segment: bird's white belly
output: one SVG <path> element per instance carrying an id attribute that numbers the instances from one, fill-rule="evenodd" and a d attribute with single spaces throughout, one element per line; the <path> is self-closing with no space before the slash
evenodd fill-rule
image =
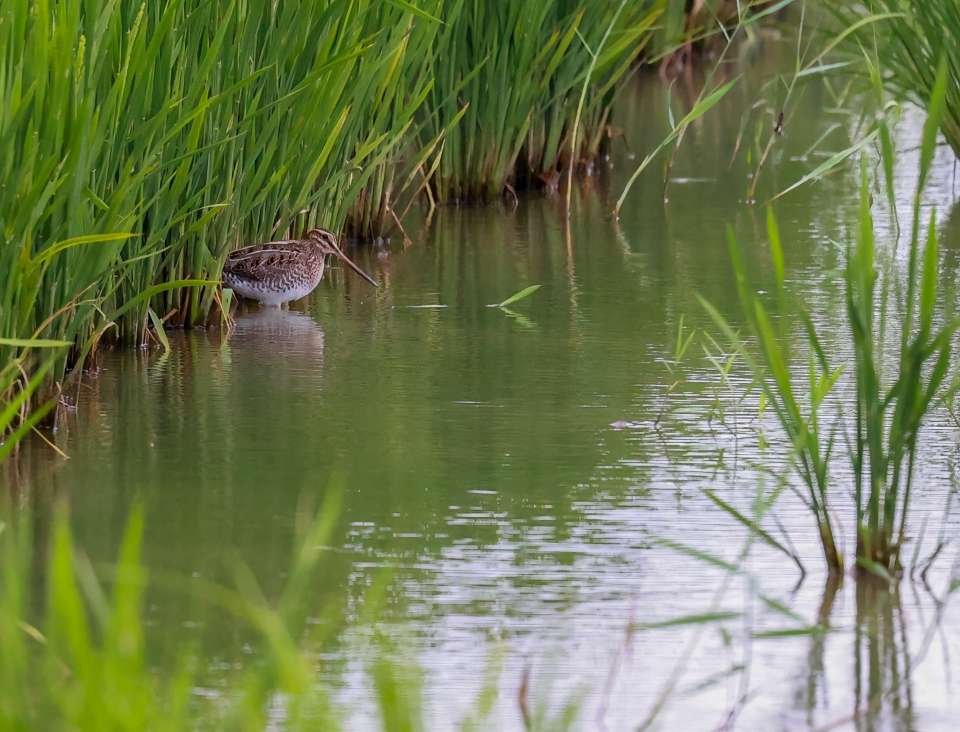
<path id="1" fill-rule="evenodd" d="M 302 282 L 279 288 L 236 277 L 225 277 L 225 284 L 240 296 L 246 299 L 256 300 L 268 306 L 276 306 L 288 302 L 300 299 L 310 294 L 319 282 Z"/>

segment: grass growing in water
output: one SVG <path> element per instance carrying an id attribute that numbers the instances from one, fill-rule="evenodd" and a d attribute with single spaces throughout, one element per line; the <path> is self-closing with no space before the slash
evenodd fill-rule
<path id="1" fill-rule="evenodd" d="M 20 340 L 12 343 L 9 339 L 0 339 L 5 345 L 17 347 L 22 350 L 20 357 L 8 360 L 0 371 L 0 437 L 0 465 L 16 450 L 19 443 L 56 405 L 56 398 L 47 398 L 31 410 L 31 399 L 41 387 L 56 362 L 57 353 L 71 344 L 65 341 Z M 34 358 L 35 349 L 54 352 L 44 357 Z"/>
<path id="2" fill-rule="evenodd" d="M 49 549 L 43 570 L 42 619 L 33 623 L 31 588 L 36 586 L 29 520 L 0 523 L 0 620 L 0 725 L 5 729 L 49 729 L 53 728 L 134 730 L 159 729 L 264 729 L 281 709 L 285 729 L 342 729 L 305 653 L 298 644 L 305 627 L 304 593 L 322 555 L 317 549 L 332 528 L 326 511 L 311 525 L 294 557 L 286 589 L 275 606 L 248 594 L 194 580 L 189 583 L 149 576 L 139 559 L 144 519 L 136 511 L 128 522 L 109 591 L 100 584 L 92 567 L 73 543 L 64 510 L 55 516 Z M 237 674 L 227 691 L 215 701 L 200 699 L 192 691 L 198 681 L 199 659 L 184 655 L 177 672 L 162 680 L 147 664 L 145 642 L 147 630 L 142 616 L 147 586 L 165 581 L 199 597 L 255 630 L 260 642 L 257 662 Z M 420 701 L 410 675 L 395 657 L 385 655 L 374 670 L 385 729 L 411 729 L 409 709 L 419 709 Z"/>
<path id="3" fill-rule="evenodd" d="M 960 157 L 960 88 L 956 83 L 960 61 L 960 6 L 953 0 L 867 0 L 857 3 L 836 3 L 832 10 L 844 30 L 842 35 L 851 49 L 856 65 L 866 50 L 882 59 L 885 72 L 883 79 L 885 86 L 898 97 L 925 107 L 932 101 L 938 63 L 944 59 L 951 71 L 952 80 L 947 89 L 940 123 L 942 132 L 956 154 Z"/>
<path id="4" fill-rule="evenodd" d="M 49 375 L 60 381 L 68 364 L 81 364 L 103 336 L 140 344 L 164 323 L 190 325 L 202 322 L 217 302 L 217 283 L 225 254 L 237 245 L 300 231 L 313 223 L 339 230 L 354 199 L 372 210 L 383 211 L 391 193 L 382 178 L 431 82 L 421 68 L 396 85 L 407 55 L 422 53 L 438 23 L 408 4 L 347 0 L 280 6 L 266 1 L 146 4 L 131 0 L 109 3 L 62 0 L 48 5 L 15 0 L 0 7 L 0 257 L 0 337 L 63 340 L 74 344 L 72 355 L 62 350 Z M 32 367 L 15 341 L 0 342 L 0 358 Z M 364 231 L 379 225 L 363 214 Z"/>
<path id="5" fill-rule="evenodd" d="M 419 3 L 336 0 L 280 6 L 265 0 L 155 3 L 66 0 L 42 4 L 13 0 L 0 7 L 0 275 L 0 337 L 69 341 L 49 373 L 53 382 L 62 380 L 69 366 L 83 363 L 104 337 L 131 343 L 164 342 L 163 327 L 201 324 L 222 304 L 216 291 L 223 259 L 235 246 L 323 226 L 361 239 L 386 235 L 418 192 L 425 190 L 434 200 L 493 199 L 512 186 L 557 186 L 561 171 L 595 159 L 609 139 L 609 106 L 654 32 L 663 1 L 585 3 L 581 0 L 503 3 L 486 0 L 424 0 Z M 0 341 L 0 360 L 21 359 L 21 347 Z"/>
<path id="6" fill-rule="evenodd" d="M 435 83 L 425 108 L 422 132 L 425 141 L 435 139 L 461 113 L 460 123 L 448 133 L 431 176 L 431 192 L 439 202 L 495 200 L 509 188 L 556 186 L 566 165 L 593 162 L 608 134 L 608 119 L 613 96 L 650 39 L 663 3 L 648 1 L 625 4 L 608 0 L 588 6 L 576 0 L 520 0 L 508 3 L 493 3 L 486 0 L 451 0 L 444 5 L 444 25 L 438 35 L 432 58 Z M 579 107 L 580 119 L 577 150 L 569 151 Z M 587 74 L 590 79 L 582 107 L 579 102 Z"/>
<path id="7" fill-rule="evenodd" d="M 237 571 L 241 591 L 210 583 L 150 573 L 140 561 L 144 519 L 138 510 L 128 519 L 118 558 L 106 584 L 72 539 L 66 510 L 56 511 L 44 562 L 36 562 L 30 516 L 4 514 L 0 524 L 0 722 L 2 729 L 165 730 L 232 729 L 349 730 L 348 709 L 337 706 L 317 671 L 316 649 L 331 623 L 308 623 L 309 599 L 334 522 L 336 504 L 328 500 L 316 518 L 305 528 L 292 556 L 286 585 L 275 603 L 266 601 L 250 574 Z M 146 642 L 150 627 L 143 618 L 149 590 L 162 587 L 197 598 L 254 635 L 255 653 L 243 668 L 217 672 L 216 694 L 210 694 L 202 658 L 182 647 L 173 673 L 152 668 Z M 427 730 L 421 671 L 398 643 L 381 636 L 367 669 L 373 705 L 383 730 Z M 548 689 L 530 693 L 525 684 L 520 705 L 528 731 L 573 729 L 581 709 L 578 695 L 554 709 L 555 701 L 544 696 Z M 460 728 L 467 730 L 489 729 L 501 678 L 500 658 L 494 653 L 481 687 Z M 376 602 L 368 597 L 364 618 L 372 622 Z"/>
<path id="8" fill-rule="evenodd" d="M 417 115 L 433 87 L 431 52 L 442 24 L 438 17 L 446 0 L 420 0 L 412 13 L 400 4 L 383 3 L 377 12 L 366 12 L 364 19 L 364 35 L 376 40 L 377 47 L 369 51 L 377 60 L 376 72 L 353 88 L 351 108 L 361 119 L 359 126 L 364 135 L 357 142 L 357 157 L 361 160 L 367 156 L 364 147 L 378 152 L 372 163 L 354 170 L 351 179 L 363 184 L 348 190 L 347 197 L 350 202 L 343 229 L 348 238 L 367 241 L 385 238 L 396 227 L 402 228 L 401 219 L 420 189 L 419 183 L 427 157 L 438 148 L 446 131 L 441 129 L 434 139 L 424 140 L 422 150 L 416 143 Z M 406 192 L 406 204 L 400 200 Z"/>
<path id="9" fill-rule="evenodd" d="M 863 167 L 857 241 L 848 251 L 845 272 L 846 312 L 854 354 L 855 403 L 849 405 L 849 413 L 855 415 L 852 435 L 847 435 L 847 456 L 854 478 L 853 501 L 856 523 L 856 563 L 861 569 L 892 579 L 902 571 L 901 552 L 905 541 L 920 429 L 932 408 L 957 389 L 948 380 L 953 338 L 960 326 L 960 319 L 950 318 L 940 326 L 935 319 L 939 296 L 937 282 L 938 253 L 935 216 L 930 217 L 926 242 L 921 243 L 921 200 L 933 158 L 945 100 L 948 74 L 946 62 L 940 64 L 921 143 L 919 183 L 915 194 L 902 308 L 897 312 L 890 296 L 894 271 L 889 268 L 879 289 L 870 191 L 865 162 Z M 768 234 L 776 280 L 776 298 L 782 317 L 791 309 L 798 313 L 808 339 L 807 381 L 795 378 L 786 341 L 760 296 L 748 286 L 748 276 L 736 239 L 729 233 L 730 253 L 747 330 L 757 346 L 749 348 L 717 310 L 704 301 L 706 308 L 749 365 L 792 446 L 793 465 L 806 491 L 806 504 L 815 519 L 827 568 L 840 572 L 844 565 L 832 512 L 843 494 L 829 471 L 841 426 L 824 424 L 823 409 L 844 368 L 832 364 L 808 308 L 788 296 L 785 286 L 784 259 L 776 219 L 768 212 Z M 893 203 L 893 152 L 883 131 L 887 195 Z M 891 367 L 885 361 L 891 318 L 899 316 L 900 331 Z"/>

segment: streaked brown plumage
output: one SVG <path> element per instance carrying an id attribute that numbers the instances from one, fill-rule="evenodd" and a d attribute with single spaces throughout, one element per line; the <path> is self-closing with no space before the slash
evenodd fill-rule
<path id="1" fill-rule="evenodd" d="M 223 283 L 242 297 L 257 300 L 268 306 L 277 306 L 306 296 L 318 285 L 324 273 L 326 256 L 334 255 L 375 287 L 379 284 L 362 270 L 341 251 L 333 234 L 323 229 L 311 229 L 303 239 L 275 241 L 246 247 L 232 252 L 227 258 L 223 271 Z"/>

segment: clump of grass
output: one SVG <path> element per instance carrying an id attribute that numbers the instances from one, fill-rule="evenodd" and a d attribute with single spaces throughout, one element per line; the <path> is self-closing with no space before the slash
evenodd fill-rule
<path id="1" fill-rule="evenodd" d="M 854 416 L 846 454 L 854 479 L 853 486 L 837 486 L 830 469 L 843 423 L 829 423 L 824 417 L 825 406 L 845 368 L 833 364 L 807 306 L 789 297 L 785 287 L 784 257 L 775 217 L 768 211 L 768 234 L 776 280 L 776 295 L 781 317 L 796 311 L 806 333 L 808 350 L 805 380 L 795 377 L 791 353 L 761 297 L 751 289 L 737 240 L 728 232 L 730 251 L 747 332 L 755 343 L 755 353 L 711 305 L 704 303 L 713 318 L 749 364 L 792 447 L 793 466 L 806 491 L 806 505 L 815 519 L 827 568 L 839 572 L 844 566 L 833 515 L 837 502 L 852 494 L 857 538 L 855 558 L 859 568 L 891 579 L 902 572 L 901 551 L 905 543 L 920 430 L 933 408 L 957 389 L 949 377 L 953 338 L 960 327 L 960 318 L 937 319 L 939 296 L 937 281 L 938 251 L 935 215 L 929 218 L 926 242 L 921 242 L 921 200 L 932 162 L 945 102 L 948 75 L 946 62 L 939 64 L 921 144 L 919 181 L 915 196 L 901 307 L 890 299 L 897 274 L 891 263 L 880 281 L 866 162 L 862 167 L 861 198 L 856 243 L 848 248 L 844 279 L 847 319 L 855 356 L 851 377 L 856 385 L 853 400 L 843 411 Z M 881 130 L 888 197 L 893 206 L 893 151 L 889 131 Z M 891 359 L 886 351 L 894 318 L 900 330 Z"/>
<path id="2" fill-rule="evenodd" d="M 163 328 L 200 325 L 225 308 L 217 290 L 223 260 L 238 245 L 299 233 L 316 224 L 363 240 L 387 236 L 423 190 L 431 203 L 492 199 L 521 187 L 558 187 L 562 173 L 589 167 L 610 141 L 609 108 L 655 31 L 663 0 L 584 2 L 580 0 L 423 0 L 417 3 L 340 0 L 278 5 L 266 0 L 144 4 L 136 0 L 106 3 L 71 0 L 37 6 L 27 0 L 13 0 L 0 9 L 0 259 L 0 338 L 70 341 L 48 373 L 55 382 L 94 353 L 103 338 L 134 344 L 167 343 Z M 16 347 L 0 344 L 0 362 L 20 357 Z"/>
<path id="3" fill-rule="evenodd" d="M 360 181 L 364 185 L 348 190 L 349 207 L 344 224 L 344 233 L 348 238 L 365 241 L 385 239 L 396 228 L 402 228 L 401 220 L 420 187 L 423 161 L 442 139 L 443 131 L 435 140 L 424 140 L 422 150 L 416 142 L 416 115 L 424 103 L 433 85 L 430 53 L 441 24 L 439 16 L 445 0 L 421 0 L 416 6 L 384 3 L 376 11 L 365 14 L 365 33 L 375 40 L 370 53 L 375 71 L 360 83 L 353 85 L 351 109 L 362 118 L 357 124 L 362 131 L 356 142 L 356 154 L 362 161 L 365 147 L 378 151 L 374 160 L 354 173 L 352 182 Z"/>
<path id="4" fill-rule="evenodd" d="M 960 157 L 960 90 L 956 83 L 957 70 L 960 66 L 960 6 L 953 0 L 867 0 L 857 3 L 837 3 L 830 6 L 842 29 L 840 37 L 851 50 L 855 64 L 862 58 L 865 50 L 881 59 L 885 73 L 882 78 L 884 85 L 900 99 L 909 100 L 924 108 L 932 101 L 938 63 L 945 58 L 953 78 L 946 91 L 943 113 L 940 122 L 942 132 L 956 154 Z"/>
<path id="5" fill-rule="evenodd" d="M 35 393 L 40 390 L 56 361 L 57 353 L 70 346 L 70 342 L 33 339 L 22 340 L 0 339 L 3 345 L 20 349 L 19 357 L 8 360 L 0 370 L 0 445 L 0 465 L 16 451 L 20 442 L 56 405 L 56 399 L 50 396 L 31 409 L 31 401 Z M 34 357 L 34 349 L 54 352 L 40 359 Z"/>
<path id="6" fill-rule="evenodd" d="M 0 173 L 4 182 L 0 189 L 0 337 L 64 340 L 75 346 L 63 352 L 50 374 L 60 380 L 68 364 L 81 363 L 103 337 L 145 344 L 149 329 L 202 323 L 216 303 L 219 275 L 225 255 L 236 245 L 299 231 L 314 223 L 338 230 L 361 189 L 370 205 L 382 208 L 390 193 L 375 184 L 403 137 L 430 81 L 422 69 L 398 90 L 393 84 L 408 52 L 421 54 L 427 29 L 438 25 L 412 4 L 349 0 L 278 6 L 267 1 L 147 4 L 132 0 L 101 4 L 73 0 L 37 6 L 25 0 L 15 0 L 0 7 Z M 0 345 L 0 359 L 19 357 L 15 347 Z"/>
<path id="7" fill-rule="evenodd" d="M 144 520 L 139 510 L 130 517 L 108 587 L 72 541 L 66 512 L 60 509 L 55 516 L 50 544 L 43 563 L 34 562 L 30 521 L 5 512 L 0 531 L 0 723 L 4 729 L 50 729 L 181 730 L 203 728 L 263 730 L 281 698 L 285 729 L 342 729 L 341 724 L 299 641 L 305 626 L 304 595 L 322 555 L 315 548 L 331 529 L 330 514 L 323 511 L 314 521 L 292 561 L 290 579 L 277 604 L 269 605 L 261 597 L 199 582 L 149 576 L 140 559 Z M 198 679 L 199 661 L 185 652 L 174 672 L 160 676 L 150 667 L 145 642 L 148 629 L 142 616 L 147 587 L 165 584 L 193 594 L 221 609 L 239 625 L 252 627 L 261 641 L 257 661 L 228 682 L 227 691 L 217 702 L 203 702 L 192 693 Z M 420 709 L 419 688 L 406 682 L 398 659 L 384 656 L 374 670 L 376 678 L 393 673 L 391 694 L 380 694 L 386 728 L 393 719 L 410 718 L 409 708 Z M 43 586 L 41 602 L 35 604 L 31 588 Z M 45 584 L 37 583 L 38 570 Z"/>
<path id="8" fill-rule="evenodd" d="M 307 623 L 308 616 L 317 617 L 310 596 L 337 514 L 336 500 L 328 500 L 298 537 L 283 590 L 273 603 L 264 598 L 253 577 L 238 567 L 238 590 L 197 580 L 150 572 L 140 560 L 145 516 L 136 508 L 127 521 L 116 564 L 108 570 L 92 566 L 71 535 L 65 505 L 54 511 L 50 540 L 37 561 L 32 517 L 5 510 L 0 513 L 0 729 L 105 729 L 125 731 L 219 729 L 260 730 L 277 726 L 291 730 L 349 730 L 349 709 L 337 707 L 318 673 L 316 647 L 329 624 Z M 216 697 L 196 693 L 197 686 L 209 686 L 200 657 L 183 643 L 173 664 L 158 668 L 147 652 L 150 627 L 143 618 L 148 593 L 159 588 L 191 596 L 216 609 L 241 632 L 253 631 L 254 657 L 244 668 L 218 672 Z M 376 636 L 377 652 L 368 669 L 372 691 L 371 701 L 384 730 L 426 730 L 421 670 L 396 637 Z M 573 695 L 556 710 L 549 687 L 530 695 L 526 677 L 517 703 L 530 731 L 572 729 L 582 706 L 582 694 Z M 486 730 L 499 695 L 502 667 L 499 653 L 494 651 L 480 690 L 461 727 Z M 363 623 L 377 620 L 377 597 L 366 598 Z"/>
<path id="9" fill-rule="evenodd" d="M 442 152 L 430 168 L 431 193 L 438 202 L 495 201 L 505 190 L 540 186 L 555 187 L 565 166 L 591 161 L 603 143 L 612 96 L 645 46 L 661 8 L 658 2 L 629 3 L 621 12 L 619 3 L 608 0 L 588 6 L 576 0 L 521 0 L 509 3 L 492 3 L 485 0 L 451 0 L 444 5 L 444 25 L 437 37 L 432 59 L 435 84 L 426 105 L 421 131 L 424 140 L 434 140 L 459 114 L 463 117 L 444 139 Z M 582 111 L 578 146 L 570 150 L 583 83 L 590 76 Z"/>

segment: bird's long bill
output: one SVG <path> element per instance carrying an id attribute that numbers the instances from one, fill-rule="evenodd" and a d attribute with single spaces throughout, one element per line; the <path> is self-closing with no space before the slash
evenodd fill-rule
<path id="1" fill-rule="evenodd" d="M 337 256 L 355 272 L 375 287 L 379 287 L 379 283 L 364 271 L 341 251 L 338 248 L 337 252 Z"/>

